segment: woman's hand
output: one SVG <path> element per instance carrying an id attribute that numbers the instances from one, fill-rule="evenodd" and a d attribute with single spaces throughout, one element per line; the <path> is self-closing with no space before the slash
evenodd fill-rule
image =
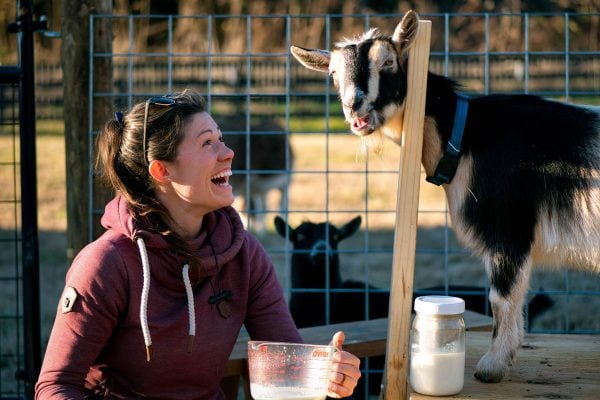
<path id="1" fill-rule="evenodd" d="M 361 375 L 360 368 L 360 359 L 348 352 L 341 350 L 345 339 L 344 332 L 340 331 L 333 335 L 332 345 L 339 349 L 334 354 L 332 371 L 330 377 L 328 391 L 328 396 L 334 398 L 341 398 L 350 396 L 353 392 Z"/>

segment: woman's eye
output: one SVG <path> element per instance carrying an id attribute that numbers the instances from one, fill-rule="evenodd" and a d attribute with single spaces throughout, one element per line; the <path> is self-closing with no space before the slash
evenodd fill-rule
<path id="1" fill-rule="evenodd" d="M 203 144 L 205 146 L 210 146 L 218 142 L 224 143 L 225 141 L 224 137 L 222 136 L 217 136 L 219 137 L 215 137 L 208 139 L 206 139 Z"/>

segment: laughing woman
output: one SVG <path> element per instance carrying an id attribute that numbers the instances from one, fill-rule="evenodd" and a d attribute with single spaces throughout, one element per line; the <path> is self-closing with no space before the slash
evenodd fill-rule
<path id="1" fill-rule="evenodd" d="M 36 399 L 224 399 L 219 383 L 240 329 L 244 325 L 252 339 L 297 342 L 303 341 L 291 317 L 272 264 L 259 242 L 244 229 L 238 213 L 231 207 L 234 197 L 228 181 L 234 152 L 224 143 L 219 126 L 206 111 L 203 99 L 192 90 L 167 96 L 152 98 L 135 106 L 125 115 L 118 113 L 106 125 L 98 139 L 98 170 L 118 195 L 106 206 L 101 222 L 107 231 L 79 253 L 70 268 L 36 388 Z M 358 359 L 347 351 L 336 352 L 329 387 L 329 396 L 338 398 L 351 395 L 360 375 Z M 336 332 L 332 342 L 341 349 L 345 335 Z"/>

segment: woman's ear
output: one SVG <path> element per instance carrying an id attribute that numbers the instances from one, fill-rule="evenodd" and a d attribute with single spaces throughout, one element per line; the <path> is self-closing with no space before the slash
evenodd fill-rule
<path id="1" fill-rule="evenodd" d="M 164 183 L 171 180 L 170 174 L 165 164 L 158 160 L 154 160 L 150 162 L 149 168 L 149 172 L 153 179 L 160 183 Z"/>

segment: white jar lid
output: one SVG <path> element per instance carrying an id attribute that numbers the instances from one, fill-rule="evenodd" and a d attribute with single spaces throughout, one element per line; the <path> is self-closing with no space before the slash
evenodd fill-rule
<path id="1" fill-rule="evenodd" d="M 448 315 L 461 314 L 465 312 L 465 303 L 463 299 L 457 297 L 429 295 L 430 296 L 422 296 L 415 299 L 414 308 L 415 311 L 427 314 Z"/>

